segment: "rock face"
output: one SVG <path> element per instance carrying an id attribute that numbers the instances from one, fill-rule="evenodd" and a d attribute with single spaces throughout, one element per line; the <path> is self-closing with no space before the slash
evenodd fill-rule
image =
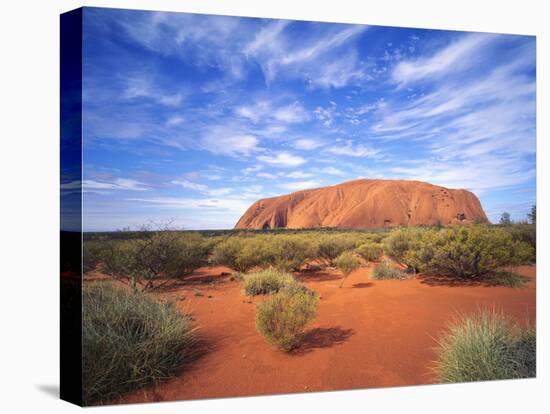
<path id="1" fill-rule="evenodd" d="M 488 221 L 477 197 L 470 191 L 449 189 L 423 182 L 399 180 L 378 180 L 360 179 L 328 187 L 299 191 L 286 195 L 258 200 L 252 204 L 234 227 L 240 229 L 295 228 L 329 227 L 344 228 L 371 228 L 406 225 L 469 224 L 475 221 Z"/>

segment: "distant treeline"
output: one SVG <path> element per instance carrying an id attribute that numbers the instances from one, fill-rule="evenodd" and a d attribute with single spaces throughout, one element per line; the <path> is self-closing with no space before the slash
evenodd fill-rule
<path id="1" fill-rule="evenodd" d="M 154 233 L 162 231 L 169 231 L 179 233 L 195 233 L 205 237 L 228 236 L 241 236 L 261 234 L 298 234 L 321 233 L 388 233 L 399 228 L 408 228 L 439 229 L 445 226 L 441 225 L 421 225 L 412 227 L 389 227 L 367 228 L 344 228 L 328 227 L 306 228 L 286 228 L 264 229 L 215 229 L 201 230 L 171 229 L 153 230 L 148 229 L 136 230 L 122 230 L 99 232 L 83 232 L 83 240 L 130 240 L 141 237 L 144 232 Z M 485 226 L 494 227 L 529 226 L 529 224 L 520 222 L 521 223 L 497 224 L 482 224 Z"/>

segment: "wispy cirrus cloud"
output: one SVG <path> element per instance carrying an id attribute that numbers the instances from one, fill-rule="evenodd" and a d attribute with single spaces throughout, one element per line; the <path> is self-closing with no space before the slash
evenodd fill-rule
<path id="1" fill-rule="evenodd" d="M 327 149 L 327 152 L 336 155 L 341 155 L 351 157 L 360 157 L 362 158 L 375 157 L 380 155 L 381 151 L 377 149 L 369 147 L 363 144 L 354 144 L 352 140 L 346 140 L 344 144 L 336 145 L 331 147 Z"/>
<path id="2" fill-rule="evenodd" d="M 249 133 L 245 127 L 237 123 L 227 123 L 207 127 L 201 138 L 199 147 L 212 153 L 233 156 L 249 156 L 257 152 L 262 151 L 259 138 L 254 135 Z"/>
<path id="3" fill-rule="evenodd" d="M 112 180 L 86 179 L 82 181 L 82 187 L 83 191 L 100 190 L 117 190 L 140 191 L 144 191 L 148 189 L 147 185 L 143 183 L 133 179 L 121 178 L 117 178 Z"/>
<path id="4" fill-rule="evenodd" d="M 257 157 L 258 161 L 273 165 L 273 166 L 286 167 L 293 167 L 301 165 L 307 161 L 302 157 L 285 151 L 281 151 L 272 155 L 261 155 Z"/>
<path id="5" fill-rule="evenodd" d="M 291 140 L 290 145 L 296 149 L 301 150 L 314 150 L 323 146 L 327 144 L 323 141 L 318 139 L 310 138 L 301 138 L 299 139 Z"/>
<path id="6" fill-rule="evenodd" d="M 255 123 L 261 122 L 265 122 L 296 123 L 302 122 L 308 119 L 308 114 L 304 107 L 300 103 L 296 101 L 289 104 L 281 105 L 276 105 L 272 102 L 268 100 L 260 100 L 252 105 L 247 105 L 236 108 L 235 113 L 239 116 Z"/>
<path id="7" fill-rule="evenodd" d="M 279 77 L 291 77 L 304 79 L 310 86 L 317 86 L 327 88 L 332 87 L 339 88 L 353 82 L 363 80 L 369 77 L 355 50 L 349 48 L 351 42 L 366 30 L 368 26 L 360 25 L 350 25 L 330 28 L 333 29 L 317 33 L 297 44 L 287 32 L 290 23 L 283 21 L 276 21 L 266 26 L 244 47 L 243 52 L 249 59 L 255 59 L 262 68 L 265 78 L 268 83 Z M 346 53 L 342 53 L 347 45 Z"/>
<path id="8" fill-rule="evenodd" d="M 432 79 L 454 72 L 462 70 L 466 66 L 474 65 L 480 58 L 479 54 L 486 45 L 499 37 L 486 34 L 469 34 L 452 43 L 441 50 L 439 50 L 431 56 L 418 58 L 413 60 L 407 60 L 399 62 L 395 67 L 392 74 L 393 81 L 399 84 L 406 84 L 428 78 Z"/>
<path id="9" fill-rule="evenodd" d="M 278 188 L 279 187 L 286 190 L 292 191 L 296 191 L 315 188 L 320 186 L 320 181 L 312 180 L 308 180 L 306 181 L 300 181 L 284 183 L 278 184 Z"/>

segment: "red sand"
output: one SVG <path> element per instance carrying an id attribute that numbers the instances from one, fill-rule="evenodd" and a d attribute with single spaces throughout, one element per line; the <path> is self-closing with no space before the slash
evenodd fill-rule
<path id="1" fill-rule="evenodd" d="M 535 266 L 523 266 L 517 270 L 530 278 L 529 285 L 520 289 L 480 286 L 452 286 L 433 279 L 375 281 L 368 278 L 373 267 L 359 269 L 349 276 L 343 288 L 339 290 L 340 277 L 337 272 L 304 273 L 299 278 L 321 295 L 317 319 L 310 327 L 305 343 L 295 354 L 288 355 L 273 348 L 256 331 L 254 322 L 255 308 L 241 292 L 239 283 L 219 274 L 229 270 L 221 267 L 200 269 L 196 274 L 195 285 L 177 286 L 167 292 L 156 294 L 161 297 L 186 298 L 177 302 L 180 309 L 192 313 L 203 335 L 209 343 L 209 351 L 179 376 L 161 385 L 140 390 L 125 396 L 118 402 L 127 403 L 300 392 L 411 385 L 437 382 L 431 370 L 435 356 L 435 340 L 457 312 L 471 312 L 486 307 L 501 309 L 521 322 L 535 321 Z M 194 296 L 197 289 L 205 296 Z M 255 297 L 254 303 L 263 300 Z M 205 284 L 204 280 L 214 282 Z"/>

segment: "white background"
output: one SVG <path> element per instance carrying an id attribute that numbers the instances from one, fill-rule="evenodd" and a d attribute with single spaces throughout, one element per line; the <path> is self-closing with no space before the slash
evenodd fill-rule
<path id="1" fill-rule="evenodd" d="M 5 413 L 28 412 L 74 413 L 78 408 L 58 399 L 58 224 L 59 137 L 58 106 L 59 14 L 82 5 L 209 13 L 430 28 L 468 30 L 537 35 L 538 143 L 538 208 L 539 212 L 538 249 L 538 376 L 536 380 L 506 381 L 473 384 L 424 386 L 388 389 L 167 403 L 98 408 L 107 412 L 289 412 L 349 412 L 476 413 L 480 412 L 517 413 L 549 412 L 550 406 L 548 327 L 550 294 L 547 280 L 548 261 L 542 253 L 548 250 L 548 195 L 543 195 L 544 187 L 548 188 L 548 143 L 549 73 L 550 11 L 545 10 L 546 1 L 418 0 L 413 1 L 317 0 L 255 0 L 120 0 L 79 2 L 66 0 L 4 2 L 0 17 L 0 94 L 1 98 L 0 139 L 0 410 Z"/>

